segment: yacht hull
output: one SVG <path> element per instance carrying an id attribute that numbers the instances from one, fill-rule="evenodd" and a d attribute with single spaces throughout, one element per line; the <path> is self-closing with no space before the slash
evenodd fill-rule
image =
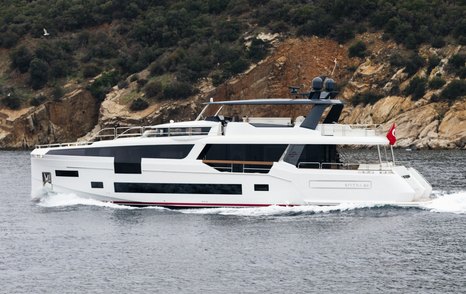
<path id="1" fill-rule="evenodd" d="M 74 156 L 34 156 L 34 152 L 31 160 L 32 174 L 32 194 L 41 193 L 45 187 L 57 193 L 72 193 L 78 196 L 125 205 L 142 206 L 152 205 L 170 207 L 257 207 L 274 205 L 283 206 L 314 205 L 337 205 L 343 203 L 360 203 L 405 205 L 420 203 L 428 200 L 432 189 L 428 183 L 413 169 L 407 169 L 401 166 L 379 169 L 340 170 L 336 169 L 305 169 L 283 162 L 275 162 L 268 173 L 221 172 L 199 160 L 189 159 L 178 161 L 158 159 L 142 159 L 140 174 L 118 174 L 114 172 L 113 158 L 106 158 Z"/>

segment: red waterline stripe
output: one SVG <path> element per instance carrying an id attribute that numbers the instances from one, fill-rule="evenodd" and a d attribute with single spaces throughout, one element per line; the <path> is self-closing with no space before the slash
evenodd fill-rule
<path id="1" fill-rule="evenodd" d="M 117 201 L 110 201 L 111 203 L 125 205 L 143 205 L 166 206 L 175 206 L 198 207 L 261 207 L 273 206 L 289 207 L 298 206 L 300 205 L 286 204 L 242 204 L 220 203 L 192 203 L 158 202 L 137 202 Z"/>

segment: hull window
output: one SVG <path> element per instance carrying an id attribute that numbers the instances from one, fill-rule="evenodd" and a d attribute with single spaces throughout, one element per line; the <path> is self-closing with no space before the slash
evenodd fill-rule
<path id="1" fill-rule="evenodd" d="M 255 184 L 254 186 L 254 190 L 257 191 L 269 191 L 269 185 L 267 184 Z"/>
<path id="2" fill-rule="evenodd" d="M 212 194 L 235 195 L 242 195 L 242 184 L 194 184 L 172 183 L 137 183 L 115 182 L 114 187 L 116 193 L 144 193 L 167 194 Z"/>
<path id="3" fill-rule="evenodd" d="M 66 170 L 55 170 L 55 175 L 58 177 L 79 177 L 79 175 L 78 171 Z"/>
<path id="4" fill-rule="evenodd" d="M 91 182 L 91 188 L 103 188 L 103 182 Z"/>

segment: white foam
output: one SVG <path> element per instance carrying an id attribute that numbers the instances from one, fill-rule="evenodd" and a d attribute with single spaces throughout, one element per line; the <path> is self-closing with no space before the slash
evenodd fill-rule
<path id="1" fill-rule="evenodd" d="M 213 214 L 224 215 L 247 216 L 275 216 L 298 215 L 303 214 L 326 213 L 351 210 L 355 209 L 375 207 L 378 205 L 362 203 L 355 204 L 351 203 L 342 204 L 333 206 L 316 206 L 310 205 L 289 207 L 277 206 L 242 208 L 212 208 L 194 209 L 184 210 L 180 212 L 191 214 Z"/>
<path id="2" fill-rule="evenodd" d="M 133 209 L 133 207 L 126 206 L 90 199 L 78 197 L 77 195 L 70 193 L 53 193 L 49 192 L 35 199 L 38 201 L 38 205 L 44 207 L 61 207 L 81 205 L 89 206 L 106 207 L 116 209 Z"/>
<path id="3" fill-rule="evenodd" d="M 433 201 L 420 207 L 433 212 L 437 212 L 461 214 L 466 214 L 466 191 L 461 191 L 457 192 L 450 193 L 440 192 L 434 192 L 433 194 L 438 196 L 432 200 Z"/>
<path id="4" fill-rule="evenodd" d="M 203 214 L 245 216 L 285 216 L 304 215 L 318 213 L 329 213 L 376 207 L 383 207 L 383 205 L 372 204 L 368 203 L 343 203 L 343 204 L 332 206 L 318 206 L 310 205 L 290 207 L 276 206 L 261 207 L 241 208 L 206 208 L 179 210 L 179 212 L 187 214 Z M 56 193 L 52 191 L 43 190 L 33 196 L 33 200 L 37 202 L 39 206 L 46 207 L 61 207 L 81 205 L 88 206 L 105 207 L 115 209 L 152 209 L 169 210 L 166 208 L 153 206 L 145 207 L 135 207 L 127 206 L 91 199 L 83 198 L 71 193 Z M 426 210 L 439 213 L 445 213 L 466 214 L 466 191 L 462 191 L 450 193 L 439 191 L 433 191 L 434 199 L 430 202 L 419 207 Z"/>

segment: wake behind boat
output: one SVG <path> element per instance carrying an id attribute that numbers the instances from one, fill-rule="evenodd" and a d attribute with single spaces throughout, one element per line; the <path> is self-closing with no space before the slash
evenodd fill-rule
<path id="1" fill-rule="evenodd" d="M 392 149 L 391 156 L 382 156 L 381 148 L 391 147 L 393 133 L 386 137 L 368 126 L 354 126 L 337 124 L 344 104 L 335 98 L 334 83 L 331 79 L 314 78 L 311 91 L 298 99 L 266 99 L 223 101 L 209 101 L 197 120 L 126 129 L 103 129 L 93 141 L 38 146 L 31 153 L 32 194 L 46 188 L 61 193 L 72 193 L 82 197 L 128 205 L 143 206 L 152 205 L 170 207 L 256 207 L 261 206 L 336 205 L 344 203 L 364 203 L 415 206 L 430 200 L 431 186 L 415 169 L 396 164 Z M 225 108 L 230 106 L 242 109 L 263 105 L 271 106 L 313 106 L 305 117 L 254 117 L 236 112 L 229 116 L 221 115 Z M 339 151 L 340 146 L 361 146 L 378 148 L 378 161 L 370 163 L 345 162 Z"/>

